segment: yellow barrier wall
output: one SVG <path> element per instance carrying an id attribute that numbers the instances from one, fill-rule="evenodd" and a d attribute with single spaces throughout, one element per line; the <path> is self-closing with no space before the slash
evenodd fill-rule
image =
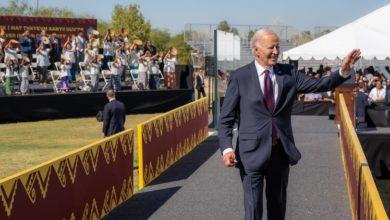
<path id="1" fill-rule="evenodd" d="M 208 134 L 208 98 L 203 98 L 168 112 L 162 115 L 152 119 L 137 126 L 138 134 L 138 152 L 139 174 L 139 188 L 141 189 L 147 184 L 157 177 L 170 166 L 193 149 L 197 145 L 207 138 Z"/>
<path id="2" fill-rule="evenodd" d="M 384 220 L 389 219 L 387 215 L 372 176 L 365 156 L 354 128 L 345 102 L 344 96 L 340 93 L 339 103 L 338 103 L 340 115 L 340 142 L 347 181 L 347 186 L 349 191 L 351 204 L 353 215 L 353 219 L 373 219 Z"/>
<path id="3" fill-rule="evenodd" d="M 99 219 L 105 215 L 111 210 L 124 201 L 131 197 L 133 193 L 133 130 L 127 130 L 115 135 L 71 152 L 67 154 L 7 178 L 0 180 L 0 198 L 1 202 L 0 213 L 0 220 L 13 219 L 27 219 L 40 220 L 44 219 L 53 220 L 58 219 L 62 220 L 73 219 Z"/>

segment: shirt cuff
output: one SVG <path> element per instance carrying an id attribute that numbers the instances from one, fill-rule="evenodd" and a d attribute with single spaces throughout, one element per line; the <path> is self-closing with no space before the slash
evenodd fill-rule
<path id="1" fill-rule="evenodd" d="M 233 152 L 234 151 L 233 148 L 228 148 L 224 150 L 222 154 L 223 154 L 223 156 L 230 152 Z"/>
<path id="2" fill-rule="evenodd" d="M 355 73 L 355 69 L 353 68 L 351 69 L 347 75 L 342 74 L 341 69 L 340 67 L 339 71 L 339 75 L 344 78 L 346 78 Z"/>

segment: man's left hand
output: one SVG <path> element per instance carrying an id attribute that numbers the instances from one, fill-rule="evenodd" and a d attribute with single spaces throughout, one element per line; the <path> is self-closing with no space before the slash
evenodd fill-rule
<path id="1" fill-rule="evenodd" d="M 341 73 L 344 75 L 348 75 L 351 69 L 353 68 L 356 61 L 360 59 L 361 52 L 360 49 L 355 49 L 348 53 L 348 54 L 344 59 L 341 68 Z"/>

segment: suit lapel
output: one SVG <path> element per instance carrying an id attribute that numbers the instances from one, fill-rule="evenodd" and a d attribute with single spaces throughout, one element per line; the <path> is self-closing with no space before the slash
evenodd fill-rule
<path id="1" fill-rule="evenodd" d="M 259 97 L 260 101 L 265 108 L 264 98 L 264 95 L 261 89 L 260 85 L 259 78 L 255 64 L 255 61 L 253 61 L 250 66 L 251 78 L 252 81 L 255 85 L 256 96 Z"/>
<path id="2" fill-rule="evenodd" d="M 277 63 L 275 66 L 274 64 L 274 70 L 275 78 L 277 82 L 278 86 L 278 96 L 275 105 L 274 111 L 275 113 L 280 104 L 280 102 L 279 104 L 281 98 L 284 86 L 284 77 L 281 70 L 280 69 Z"/>

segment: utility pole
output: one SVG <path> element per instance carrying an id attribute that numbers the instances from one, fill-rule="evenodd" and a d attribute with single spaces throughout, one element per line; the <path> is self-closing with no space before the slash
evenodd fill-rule
<path id="1" fill-rule="evenodd" d="M 220 104 L 218 90 L 218 65 L 217 46 L 217 34 L 218 30 L 216 28 L 214 31 L 214 70 L 213 68 L 214 76 L 214 96 L 213 115 L 213 121 L 214 129 L 218 130 L 219 117 L 220 113 Z"/>

